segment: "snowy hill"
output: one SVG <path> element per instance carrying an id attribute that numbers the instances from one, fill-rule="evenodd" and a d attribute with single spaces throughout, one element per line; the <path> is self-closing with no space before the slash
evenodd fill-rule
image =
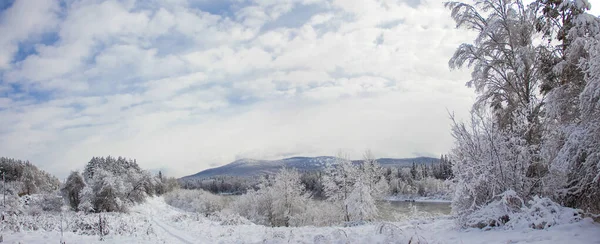
<path id="1" fill-rule="evenodd" d="M 244 159 L 240 159 L 223 166 L 218 167 L 205 170 L 195 174 L 183 177 L 181 179 L 200 178 L 205 178 L 217 176 L 254 176 L 267 173 L 268 174 L 274 173 L 283 167 L 291 168 L 295 168 L 301 171 L 315 171 L 324 169 L 327 164 L 335 162 L 335 157 L 327 156 L 321 156 L 319 157 L 295 157 L 277 160 L 266 160 Z M 394 158 L 383 158 L 376 160 L 384 167 L 404 167 L 412 165 L 412 163 L 425 164 L 437 163 L 439 159 L 427 157 L 419 157 L 415 158 L 402 158 L 398 159 Z M 356 164 L 361 161 L 355 160 Z"/>

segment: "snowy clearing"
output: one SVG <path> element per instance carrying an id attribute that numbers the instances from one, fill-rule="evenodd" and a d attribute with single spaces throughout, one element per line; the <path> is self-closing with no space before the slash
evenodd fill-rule
<path id="1" fill-rule="evenodd" d="M 400 196 L 390 196 L 385 198 L 386 201 L 398 201 L 417 202 L 436 203 L 452 203 L 451 199 L 439 198 L 420 197 Z"/>
<path id="2" fill-rule="evenodd" d="M 492 230 L 486 231 L 478 229 L 458 230 L 455 226 L 453 220 L 448 217 L 443 217 L 432 219 L 425 219 L 391 223 L 374 223 L 352 227 L 274 227 L 267 227 L 253 224 L 239 225 L 224 225 L 220 222 L 211 220 L 199 214 L 187 212 L 170 206 L 165 203 L 162 197 L 149 198 L 147 202 L 133 208 L 130 214 L 134 221 L 151 221 L 151 230 L 140 230 L 139 235 L 122 236 L 114 235 L 106 236 L 103 242 L 98 236 L 83 236 L 65 232 L 63 239 L 66 243 L 406 243 L 410 241 L 420 243 L 567 243 L 571 244 L 582 243 L 600 243 L 600 224 L 592 222 L 589 218 L 576 223 L 559 225 L 543 230 L 524 229 L 520 230 Z M 58 243 L 61 238 L 60 232 L 33 231 L 35 232 L 5 233 L 4 237 L 5 243 Z"/>

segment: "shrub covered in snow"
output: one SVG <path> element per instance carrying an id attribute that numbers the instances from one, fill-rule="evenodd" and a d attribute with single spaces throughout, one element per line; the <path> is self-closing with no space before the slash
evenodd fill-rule
<path id="1" fill-rule="evenodd" d="M 233 202 L 231 207 L 233 211 L 244 217 L 248 219 L 254 223 L 262 225 L 270 225 L 270 221 L 268 217 L 271 210 L 271 198 L 265 191 L 261 191 L 249 190 L 247 193 L 240 196 Z"/>
<path id="2" fill-rule="evenodd" d="M 232 209 L 241 215 L 258 224 L 273 226 L 296 226 L 302 224 L 303 220 L 299 219 L 307 210 L 307 206 L 309 199 L 304 188 L 300 180 L 300 174 L 295 170 L 290 170 L 284 168 L 270 180 L 264 179 L 260 185 L 258 190 L 249 190 L 246 194 L 239 196 L 233 204 Z"/>
<path id="3" fill-rule="evenodd" d="M 170 205 L 187 211 L 194 212 L 202 213 L 208 216 L 208 215 L 221 210 L 225 207 L 225 199 L 221 196 L 216 195 L 203 190 L 193 190 L 179 189 L 170 192 L 164 195 L 165 202 Z"/>
<path id="4" fill-rule="evenodd" d="M 522 211 L 512 217 L 512 218 L 506 225 L 515 228 L 522 228 L 545 229 L 557 225 L 571 223 L 582 220 L 583 212 L 580 210 L 561 206 L 548 198 L 542 198 L 535 196 L 528 202 L 528 206 L 522 209 Z"/>
<path id="5" fill-rule="evenodd" d="M 81 190 L 81 204 L 89 211 L 100 212 L 105 211 L 109 212 L 116 211 L 126 211 L 128 205 L 143 202 L 147 196 L 151 196 L 155 194 L 156 186 L 158 179 L 150 174 L 149 172 L 141 169 L 135 160 L 130 160 L 120 157 L 116 158 L 110 157 L 95 157 L 91 159 L 86 166 L 83 175 L 86 187 Z"/>
<path id="6" fill-rule="evenodd" d="M 367 151 L 362 162 L 357 165 L 340 155 L 334 164 L 329 164 L 325 170 L 324 178 L 324 187 L 327 200 L 339 207 L 339 211 L 343 213 L 341 221 L 349 222 L 352 221 L 371 221 L 377 216 L 378 210 L 375 201 L 383 197 L 389 190 L 389 186 L 385 178 L 382 176 L 384 171 L 374 158 L 370 151 Z"/>
<path id="7" fill-rule="evenodd" d="M 49 194 L 38 194 L 36 195 L 28 195 L 21 197 L 11 197 L 7 198 L 7 203 L 8 207 L 4 213 L 4 220 L 1 228 L 3 232 L 9 230 L 14 232 L 31 231 L 37 231 L 41 230 L 51 232 L 70 232 L 81 235 L 100 235 L 100 230 L 102 230 L 102 235 L 137 235 L 154 232 L 150 223 L 144 218 L 137 215 L 133 215 L 122 213 L 100 213 L 96 214 L 70 211 L 63 211 L 64 202 L 60 196 Z"/>
<path id="8" fill-rule="evenodd" d="M 484 228 L 486 229 L 494 227 L 515 228 L 522 228 L 545 229 L 556 225 L 576 222 L 582 220 L 582 211 L 561 206 L 548 198 L 541 198 L 536 196 L 531 200 L 526 203 L 513 191 L 508 191 L 497 196 L 495 200 L 481 208 L 468 215 L 464 216 L 460 220 L 464 227 L 477 228 Z"/>
<path id="9" fill-rule="evenodd" d="M 210 220 L 221 223 L 221 225 L 250 225 L 254 224 L 252 222 L 236 213 L 234 213 L 230 211 L 218 211 L 220 212 L 215 212 L 209 215 L 208 218 Z"/>
<path id="10" fill-rule="evenodd" d="M 29 208 L 37 208 L 42 211 L 51 212 L 60 212 L 64 204 L 63 198 L 61 196 L 53 194 L 41 194 L 35 195 L 20 197 L 23 198 L 28 197 L 29 198 L 28 202 Z"/>
<path id="11" fill-rule="evenodd" d="M 463 224 L 464 226 L 474 228 L 481 228 L 502 226 L 506 224 L 511 218 L 515 214 L 521 211 L 524 206 L 523 200 L 513 191 L 508 191 L 496 196 L 496 200 L 495 200 L 481 208 L 467 215 L 459 215 L 459 222 Z"/>
<path id="12" fill-rule="evenodd" d="M 100 227 L 101 222 L 103 227 L 103 235 L 139 235 L 143 233 L 154 233 L 151 224 L 146 220 L 137 219 L 136 217 L 122 213 L 87 214 L 82 212 L 63 212 L 61 217 L 61 213 L 46 213 L 38 215 L 29 215 L 25 214 L 19 215 L 6 215 L 3 227 L 4 231 L 8 230 L 16 232 L 27 231 L 37 231 L 39 230 L 61 232 L 61 228 L 65 232 L 70 232 L 82 235 L 99 235 Z"/>

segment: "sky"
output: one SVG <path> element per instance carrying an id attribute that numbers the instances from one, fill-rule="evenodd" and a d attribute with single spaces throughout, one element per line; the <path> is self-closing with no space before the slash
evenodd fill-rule
<path id="1" fill-rule="evenodd" d="M 122 156 L 136 159 L 141 167 L 180 177 L 242 158 L 273 159 L 295 156 L 333 155 L 342 150 L 353 158 L 359 158 L 367 148 L 378 157 L 394 157 L 439 156 L 452 148 L 449 113 L 465 119 L 473 100 L 473 90 L 464 86 L 470 75 L 468 70 L 451 71 L 446 63 L 458 45 L 473 39 L 473 33 L 456 29 L 441 0 L 366 0 L 230 0 L 218 1 L 166 0 L 124 1 L 74 0 L 1 0 L 0 5 L 0 132 L 0 156 L 26 160 L 51 173 L 63 178 L 72 170 L 81 170 L 93 156 Z"/>

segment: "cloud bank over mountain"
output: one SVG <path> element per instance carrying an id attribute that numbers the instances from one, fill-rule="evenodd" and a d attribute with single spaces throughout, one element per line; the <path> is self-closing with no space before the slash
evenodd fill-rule
<path id="1" fill-rule="evenodd" d="M 457 45 L 472 38 L 472 33 L 456 29 L 441 1 L 426 0 L 388 1 L 311 0 L 259 1 L 189 1 L 181 0 L 155 1 L 37 0 L 33 1 L 8 1 L 0 4 L 0 76 L 0 155 L 30 160 L 49 172 L 63 176 L 70 170 L 79 169 L 93 156 L 120 155 L 135 158 L 145 168 L 161 168 L 175 176 L 181 176 L 240 158 L 270 159 L 300 155 L 308 156 L 333 155 L 339 150 L 345 150 L 353 158 L 359 158 L 363 150 L 369 148 L 379 157 L 437 156 L 448 151 L 451 141 L 448 112 L 456 112 L 459 118 L 465 115 L 473 101 L 472 91 L 464 86 L 469 74 L 464 71 L 449 71 L 447 62 Z"/>

